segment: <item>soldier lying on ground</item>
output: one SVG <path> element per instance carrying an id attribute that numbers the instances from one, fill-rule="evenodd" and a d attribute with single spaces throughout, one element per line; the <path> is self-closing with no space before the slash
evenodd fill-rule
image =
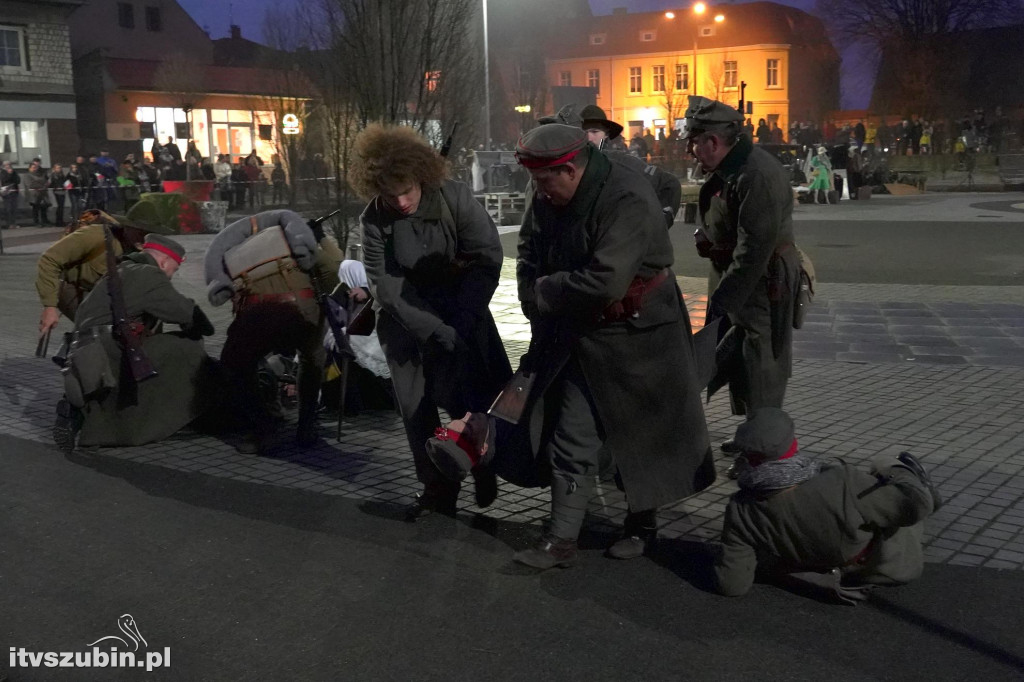
<path id="1" fill-rule="evenodd" d="M 216 409 L 210 401 L 222 394 L 216 363 L 206 354 L 201 337 L 211 335 L 215 330 L 199 306 L 176 290 L 170 282 L 186 253 L 180 244 L 164 236 L 150 234 L 139 253 L 128 254 L 118 267 L 130 330 L 141 342 L 142 350 L 156 371 L 156 376 L 135 383 L 125 367 L 121 347 L 112 332 L 112 312 L 108 276 L 99 281 L 77 310 L 73 341 L 64 373 L 66 397 L 60 401 L 53 437 L 61 449 L 70 452 L 76 445 L 88 446 L 140 445 L 166 438 L 199 417 Z M 181 333 L 161 333 L 163 322 L 181 325 Z"/>
<path id="2" fill-rule="evenodd" d="M 923 468 L 910 453 L 902 453 L 895 462 L 887 458 L 874 461 L 870 474 L 859 471 L 841 460 L 822 462 L 799 454 L 792 420 L 779 408 L 764 407 L 736 430 L 735 441 L 748 465 L 738 477 L 740 491 L 732 497 L 726 509 L 721 552 L 715 563 L 716 586 L 723 595 L 738 596 L 748 592 L 757 573 L 787 577 L 799 586 L 823 588 L 849 604 L 865 598 L 871 586 L 903 584 L 919 577 L 923 569 L 921 542 L 924 521 L 942 502 Z"/>

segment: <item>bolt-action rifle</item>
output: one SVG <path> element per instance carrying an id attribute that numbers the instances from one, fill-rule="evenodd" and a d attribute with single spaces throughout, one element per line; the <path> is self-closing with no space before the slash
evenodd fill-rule
<path id="1" fill-rule="evenodd" d="M 107 283 L 113 322 L 112 327 L 113 335 L 122 351 L 122 367 L 127 369 L 132 379 L 136 384 L 147 379 L 154 377 L 158 374 L 143 351 L 139 336 L 132 333 L 126 307 L 122 283 L 117 266 L 117 260 L 114 250 L 112 231 L 109 226 L 104 226 L 104 232 L 107 268 Z"/>

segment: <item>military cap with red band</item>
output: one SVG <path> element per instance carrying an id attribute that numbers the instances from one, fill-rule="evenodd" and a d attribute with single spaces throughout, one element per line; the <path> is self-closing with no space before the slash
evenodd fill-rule
<path id="1" fill-rule="evenodd" d="M 152 233 L 147 235 L 145 243 L 140 247 L 144 250 L 153 250 L 164 254 L 181 264 L 185 258 L 185 248 L 179 243 L 163 235 Z"/>
<path id="2" fill-rule="evenodd" d="M 586 132 L 582 128 L 556 123 L 550 123 L 533 129 L 521 137 L 517 144 L 516 158 L 520 165 L 528 169 L 538 169 L 549 168 L 567 164 L 579 155 L 588 145 Z"/>

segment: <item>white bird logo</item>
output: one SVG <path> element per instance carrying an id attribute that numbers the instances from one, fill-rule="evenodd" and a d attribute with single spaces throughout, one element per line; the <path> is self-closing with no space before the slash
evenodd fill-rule
<path id="1" fill-rule="evenodd" d="M 117 640 L 126 647 L 126 649 L 133 646 L 132 651 L 138 651 L 140 642 L 148 647 L 148 642 L 143 638 L 133 617 L 129 614 L 124 614 L 117 619 L 118 628 L 129 638 L 133 645 L 121 637 L 114 635 L 104 637 L 99 639 L 92 643 L 87 645 L 91 647 L 105 640 Z"/>

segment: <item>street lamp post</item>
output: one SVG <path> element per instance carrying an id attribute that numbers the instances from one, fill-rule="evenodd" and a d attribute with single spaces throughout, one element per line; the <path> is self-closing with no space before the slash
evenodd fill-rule
<path id="1" fill-rule="evenodd" d="M 698 70 L 697 66 L 698 52 L 698 40 L 701 28 L 698 22 L 694 36 L 693 53 L 693 74 L 692 72 L 693 84 L 692 91 L 694 95 L 698 95 Z M 704 15 L 708 8 L 705 2 L 696 2 L 692 8 L 694 13 L 698 19 Z M 725 19 L 724 14 L 717 14 L 714 18 L 715 23 L 722 23 Z M 667 18 L 674 18 L 674 13 L 666 13 Z"/>
<path id="2" fill-rule="evenodd" d="M 485 151 L 491 151 L 491 114 L 489 84 L 489 58 L 488 25 L 487 0 L 482 0 L 483 32 L 483 38 L 485 62 L 485 82 L 484 86 L 485 96 Z"/>

